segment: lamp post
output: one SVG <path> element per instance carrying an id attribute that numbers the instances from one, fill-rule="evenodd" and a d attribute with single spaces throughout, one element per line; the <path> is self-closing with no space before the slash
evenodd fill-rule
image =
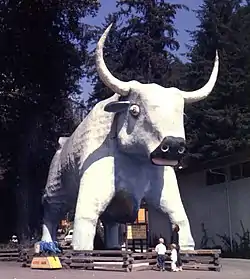
<path id="1" fill-rule="evenodd" d="M 232 252 L 233 250 L 233 243 L 232 230 L 231 215 L 230 200 L 228 184 L 229 184 L 229 180 L 228 173 L 223 173 L 215 171 L 214 171 L 210 169 L 209 172 L 213 174 L 222 175 L 225 177 L 226 194 L 227 203 L 228 213 L 228 220 L 229 232 L 230 244 L 230 248 Z"/>

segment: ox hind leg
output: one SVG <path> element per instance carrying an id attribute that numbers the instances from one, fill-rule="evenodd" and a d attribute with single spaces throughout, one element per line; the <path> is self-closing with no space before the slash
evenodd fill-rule
<path id="1" fill-rule="evenodd" d="M 156 194 L 151 192 L 151 195 L 147 196 L 147 201 L 152 204 L 155 208 L 160 209 L 163 213 L 168 214 L 170 220 L 172 224 L 178 224 L 180 228 L 179 235 L 179 242 L 181 249 L 186 250 L 193 250 L 195 245 L 191 232 L 189 221 L 182 202 L 177 181 L 174 169 L 171 167 L 164 167 L 163 177 L 163 181 L 160 183 L 162 186 L 159 193 Z M 154 180 L 151 185 L 154 186 Z M 162 173 L 160 176 L 162 177 Z"/>
<path id="2" fill-rule="evenodd" d="M 84 173 L 80 181 L 80 185 L 77 202 L 75 216 L 74 225 L 74 229 L 72 245 L 74 250 L 93 250 L 94 239 L 96 231 L 96 227 L 98 219 L 105 210 L 112 199 L 114 195 L 115 191 L 114 178 L 114 157 L 106 157 L 93 162 Z"/>
<path id="3" fill-rule="evenodd" d="M 121 247 L 120 239 L 119 234 L 119 227 L 120 227 L 118 223 L 109 223 L 105 222 L 104 225 L 105 244 L 105 248 L 108 249 L 120 249 Z"/>

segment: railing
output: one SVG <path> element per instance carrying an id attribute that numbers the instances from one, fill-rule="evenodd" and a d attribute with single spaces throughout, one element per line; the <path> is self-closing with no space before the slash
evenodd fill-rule
<path id="1" fill-rule="evenodd" d="M 75 251 L 66 248 L 60 255 L 58 255 L 64 268 L 85 269 L 97 270 L 120 271 L 128 272 L 131 271 L 148 270 L 157 269 L 157 256 L 155 252 L 151 251 L 152 252 L 137 253 L 132 251 L 112 250 Z M 221 250 L 192 250 L 190 251 L 180 251 L 182 261 L 184 270 L 209 270 L 220 271 L 221 267 L 220 262 L 220 258 Z M 46 254 L 42 255 L 36 255 L 33 248 L 22 249 L 14 248 L 10 248 L 8 249 L 0 249 L 0 261 L 11 261 L 22 262 L 22 266 L 29 267 L 34 256 L 46 256 Z M 166 268 L 170 268 L 170 250 L 168 250 L 166 254 Z"/>
<path id="2" fill-rule="evenodd" d="M 18 261 L 20 256 L 20 250 L 17 248 L 7 248 L 5 249 L 0 249 L 0 261 Z"/>
<path id="3" fill-rule="evenodd" d="M 115 271 L 126 271 L 124 272 L 133 271 L 148 270 L 157 269 L 157 256 L 155 252 L 136 253 L 131 251 L 111 250 L 78 251 L 64 250 L 64 251 L 60 258 L 62 265 L 66 268 L 83 269 Z M 184 270 L 209 270 L 220 271 L 221 266 L 220 263 L 220 250 L 197 250 L 193 251 L 180 251 Z M 166 256 L 166 267 L 170 269 L 170 255 L 171 251 L 167 251 Z M 32 257 L 26 257 L 30 260 L 24 265 L 29 266 L 32 259 Z"/>

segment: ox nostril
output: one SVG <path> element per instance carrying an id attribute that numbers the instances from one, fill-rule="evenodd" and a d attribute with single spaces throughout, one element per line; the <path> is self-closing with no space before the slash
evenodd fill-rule
<path id="1" fill-rule="evenodd" d="M 162 144 L 161 147 L 161 151 L 165 153 L 166 152 L 168 152 L 170 148 L 169 145 L 165 144 Z"/>
<path id="2" fill-rule="evenodd" d="M 186 150 L 184 146 L 183 146 L 179 148 L 178 151 L 179 154 L 183 154 L 185 151 Z"/>

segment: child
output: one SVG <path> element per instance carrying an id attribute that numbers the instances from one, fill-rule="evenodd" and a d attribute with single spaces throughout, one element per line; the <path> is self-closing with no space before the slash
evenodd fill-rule
<path id="1" fill-rule="evenodd" d="M 162 238 L 159 239 L 159 243 L 160 244 L 156 245 L 155 250 L 157 254 L 158 267 L 159 266 L 161 271 L 164 271 L 165 269 L 165 258 L 166 250 L 167 250 L 165 245 L 164 244 L 164 239 Z"/>
<path id="2" fill-rule="evenodd" d="M 178 271 L 176 263 L 177 263 L 177 253 L 176 246 L 175 244 L 171 244 L 170 246 L 171 252 L 171 270 L 175 272 Z"/>

